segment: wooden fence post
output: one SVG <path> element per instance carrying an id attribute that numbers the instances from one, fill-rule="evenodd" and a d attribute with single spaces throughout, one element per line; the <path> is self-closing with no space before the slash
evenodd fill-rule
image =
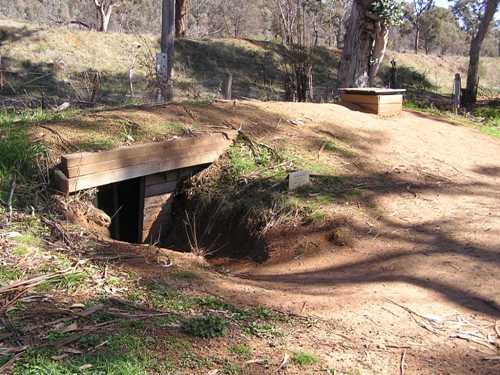
<path id="1" fill-rule="evenodd" d="M 2 57 L 0 54 L 0 90 L 3 90 L 5 83 L 4 77 L 3 64 Z"/>
<path id="2" fill-rule="evenodd" d="M 131 97 L 134 97 L 134 92 L 133 79 L 133 75 L 134 73 L 133 68 L 129 68 L 129 88 Z"/>
<path id="3" fill-rule="evenodd" d="M 454 84 L 453 105 L 453 109 L 455 113 L 456 115 L 461 105 L 461 77 L 459 73 L 456 73 L 454 79 Z"/>
<path id="4" fill-rule="evenodd" d="M 391 64 L 390 87 L 392 89 L 396 89 L 398 88 L 397 79 L 397 64 L 395 60 L 396 59 L 392 59 Z"/>
<path id="5" fill-rule="evenodd" d="M 232 89 L 233 75 L 232 73 L 228 71 L 227 74 L 226 78 L 224 82 L 224 98 L 227 100 L 231 100 L 232 98 Z"/>

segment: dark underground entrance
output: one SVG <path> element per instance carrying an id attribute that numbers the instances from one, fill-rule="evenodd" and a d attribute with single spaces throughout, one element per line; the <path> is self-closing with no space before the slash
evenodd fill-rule
<path id="1" fill-rule="evenodd" d="M 207 206 L 200 196 L 185 194 L 179 187 L 189 185 L 191 179 L 210 165 L 202 165 L 123 181 L 99 187 L 97 197 L 97 207 L 106 213 L 111 219 L 109 230 L 112 239 L 126 242 L 150 244 L 183 252 L 191 252 L 209 259 L 223 258 L 238 259 L 250 259 L 260 262 L 267 260 L 267 250 L 266 241 L 256 234 L 255 228 L 249 226 L 246 216 L 237 205 L 228 204 L 224 199 L 211 201 Z"/>
<path id="2" fill-rule="evenodd" d="M 111 224 L 109 228 L 111 236 L 114 239 L 126 242 L 135 243 L 141 242 L 140 236 L 142 200 L 141 188 L 143 183 L 142 178 L 137 178 L 103 186 L 98 188 L 97 203 L 98 208 L 104 211 L 111 219 Z"/>

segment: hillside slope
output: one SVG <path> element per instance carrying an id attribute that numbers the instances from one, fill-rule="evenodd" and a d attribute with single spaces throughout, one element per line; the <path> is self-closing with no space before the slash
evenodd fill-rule
<path id="1" fill-rule="evenodd" d="M 7 20 L 0 20 L 0 52 L 7 81 L 3 86 L 1 93 L 7 95 L 29 92 L 33 95 L 39 95 L 88 100 L 92 96 L 94 72 L 100 73 L 102 83 L 99 89 L 99 97 L 121 102 L 129 93 L 128 75 L 131 67 L 134 71 L 135 93 L 148 92 L 148 82 L 154 70 L 154 57 L 158 48 L 158 37 L 153 35 L 108 34 L 59 28 L 43 28 Z M 271 42 L 227 39 L 208 40 L 177 40 L 175 74 L 177 94 L 182 97 L 203 98 L 218 95 L 228 71 L 234 74 L 234 96 L 264 99 L 278 99 L 282 97 L 283 48 Z M 381 73 L 382 80 L 387 81 L 388 73 L 387 63 L 394 57 L 398 63 L 401 86 L 422 90 L 436 91 L 444 93 L 450 92 L 454 72 L 466 73 L 467 59 L 461 56 L 427 56 L 389 52 Z M 338 50 L 318 48 L 314 54 L 316 95 L 318 101 L 331 99 L 337 87 L 337 69 L 340 55 Z M 500 84 L 499 58 L 486 58 L 482 59 L 481 78 L 482 86 L 499 90 Z"/>
<path id="2" fill-rule="evenodd" d="M 98 240 L 87 231 L 45 212 L 41 203 L 28 211 L 15 211 L 12 222 L 0 225 L 0 250 L 4 262 L 0 269 L 0 282 L 12 283 L 40 275 L 59 277 L 22 298 L 7 312 L 11 326 L 31 334 L 11 335 L 7 326 L 1 332 L 16 361 L 13 374 L 40 373 L 63 375 L 88 371 L 120 375 L 130 368 L 129 374 L 262 374 L 275 373 L 287 354 L 291 359 L 286 374 L 344 373 L 398 374 L 404 351 L 407 374 L 494 374 L 498 366 L 492 359 L 499 355 L 494 327 L 500 316 L 498 278 L 500 217 L 495 214 L 499 202 L 500 162 L 490 156 L 500 153 L 500 141 L 477 131 L 406 110 L 400 117 L 385 119 L 332 104 L 244 101 L 207 103 L 185 102 L 159 106 L 131 106 L 99 111 L 82 111 L 78 116 L 16 122 L 16 130 L 23 124 L 30 141 L 21 143 L 28 151 L 36 140 L 54 160 L 62 152 L 100 149 L 179 136 L 241 127 L 244 133 L 224 158 L 196 178 L 177 196 L 174 216 L 179 227 L 168 228 L 177 236 L 192 234 L 201 249 L 217 249 L 216 257 L 205 262 L 169 249 L 189 251 L 192 247 L 157 247 Z M 312 171 L 311 184 L 291 193 L 286 176 L 295 169 Z M 79 194 L 66 201 L 67 206 L 90 212 Z M 19 181 L 14 203 L 24 197 L 35 198 Z M 207 331 L 191 329 L 201 316 L 209 317 Z M 89 316 L 68 313 L 86 308 L 102 309 Z M 7 213 L 0 204 L 0 219 L 8 217 Z M 9 150 L 20 147 L 18 136 Z M 63 351 L 71 341 L 71 356 Z M 192 217 L 195 224 L 189 226 L 184 219 Z M 478 339 L 468 343 L 465 333 Z M 248 247 L 237 246 L 243 237 Z M 51 211 L 56 203 L 47 197 Z"/>

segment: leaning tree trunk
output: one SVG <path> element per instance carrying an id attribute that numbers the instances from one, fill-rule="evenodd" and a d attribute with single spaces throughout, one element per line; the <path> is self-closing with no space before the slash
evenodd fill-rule
<path id="1" fill-rule="evenodd" d="M 187 20 L 189 0 L 176 0 L 175 28 L 176 38 L 183 38 L 186 36 L 187 26 Z"/>
<path id="2" fill-rule="evenodd" d="M 465 106 L 469 107 L 475 103 L 477 99 L 477 93 L 479 78 L 479 64 L 481 47 L 488 30 L 488 28 L 493 18 L 499 3 L 499 0 L 487 0 L 485 12 L 480 22 L 477 34 L 475 36 L 472 40 L 471 43 L 469 55 L 469 64 L 467 78 L 466 90 L 464 96 L 464 102 Z"/>
<path id="3" fill-rule="evenodd" d="M 372 54 L 373 42 L 371 35 L 373 33 L 365 26 L 371 22 L 365 15 L 371 4 L 376 0 L 354 0 L 349 21 L 344 40 L 344 47 L 339 72 L 339 76 L 341 87 L 366 87 L 369 82 L 369 74 L 370 58 Z"/>

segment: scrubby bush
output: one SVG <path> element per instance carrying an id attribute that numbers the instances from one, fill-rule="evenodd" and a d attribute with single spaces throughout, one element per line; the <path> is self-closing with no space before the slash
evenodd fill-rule
<path id="1" fill-rule="evenodd" d="M 206 339 L 225 336 L 228 330 L 228 322 L 224 319 L 218 316 L 213 315 L 209 315 L 205 317 L 192 318 L 183 322 L 182 327 L 183 331 L 189 335 Z"/>

